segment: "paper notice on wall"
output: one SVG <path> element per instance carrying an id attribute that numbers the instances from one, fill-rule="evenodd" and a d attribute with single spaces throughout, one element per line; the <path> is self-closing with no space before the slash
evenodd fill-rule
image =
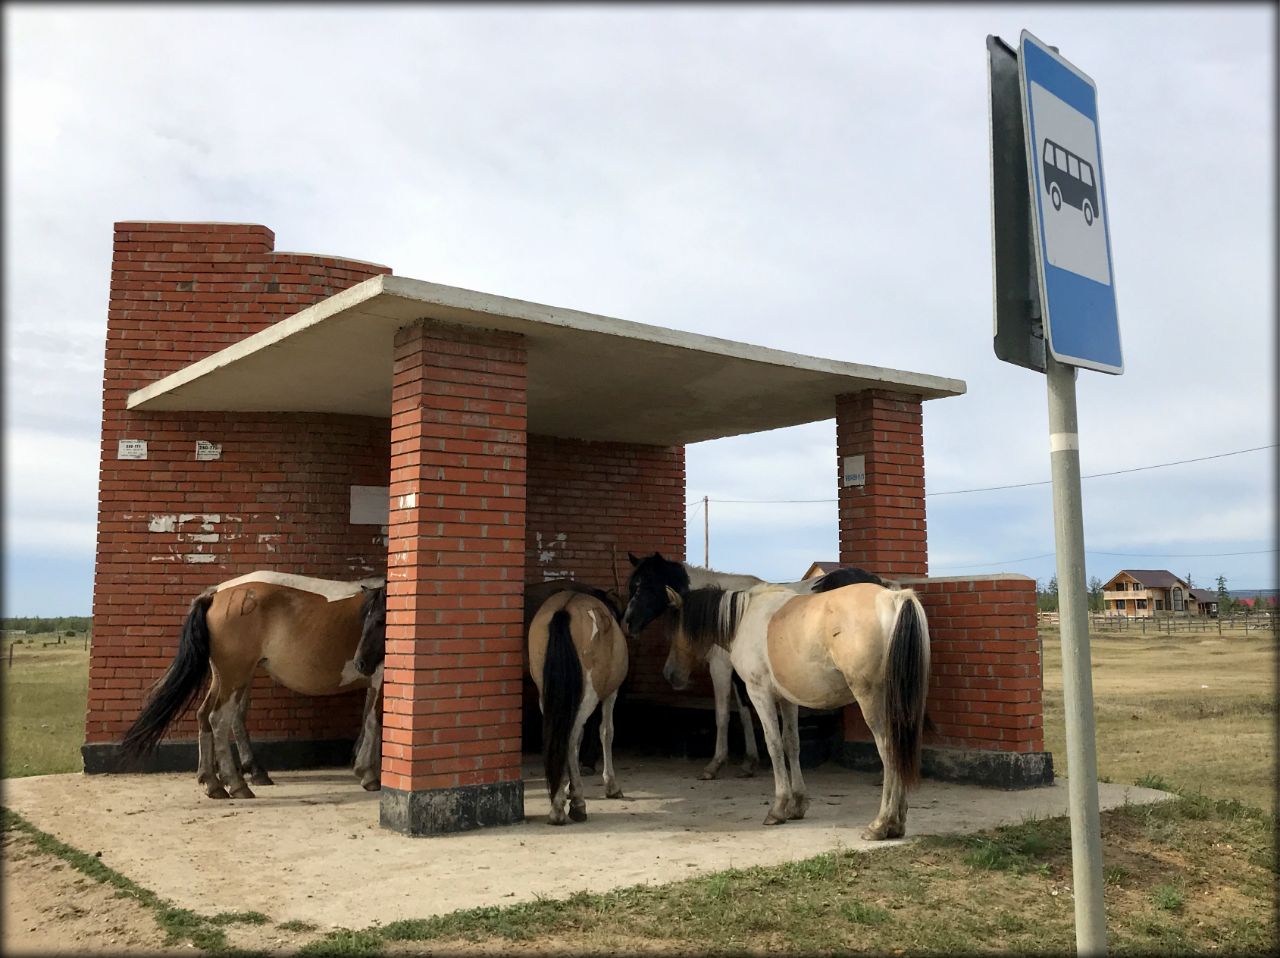
<path id="1" fill-rule="evenodd" d="M 118 445 L 118 460 L 147 460 L 147 442 L 143 440 L 120 439 Z"/>
<path id="2" fill-rule="evenodd" d="M 221 457 L 222 448 L 221 444 L 217 444 L 199 439 L 196 444 L 195 457 L 197 461 L 208 461 L 219 460 Z"/>
<path id="3" fill-rule="evenodd" d="M 856 455 L 843 457 L 843 487 L 860 486 L 866 486 L 865 454 Z"/>

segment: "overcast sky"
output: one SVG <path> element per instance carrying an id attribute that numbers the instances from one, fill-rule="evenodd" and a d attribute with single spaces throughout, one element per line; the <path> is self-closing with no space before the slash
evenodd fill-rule
<path id="1" fill-rule="evenodd" d="M 1221 574 L 1232 588 L 1275 587 L 1274 5 L 712 6 L 115 6 L 5 5 L 4 613 L 87 614 L 91 606 L 102 366 L 114 221 L 134 219 L 258 222 L 276 231 L 276 248 L 380 261 L 405 276 L 818 356 L 963 379 L 969 392 L 923 406 L 931 574 L 1018 572 L 1047 581 L 1056 569 L 1049 485 L 970 493 L 965 490 L 1049 480 L 1045 377 L 997 360 L 993 352 L 986 34 L 1014 43 L 1026 27 L 1095 79 L 1125 374 L 1080 373 L 1078 391 L 1082 471 L 1086 476 L 1214 456 L 1204 461 L 1083 480 L 1087 575 L 1105 579 L 1121 568 L 1164 568 L 1210 588 Z M 721 501 L 835 499 L 834 421 L 688 447 L 688 500 L 710 496 L 711 565 L 785 580 L 838 553 L 835 502 L 735 504 Z M 702 512 L 690 506 L 689 558 L 702 560 Z"/>

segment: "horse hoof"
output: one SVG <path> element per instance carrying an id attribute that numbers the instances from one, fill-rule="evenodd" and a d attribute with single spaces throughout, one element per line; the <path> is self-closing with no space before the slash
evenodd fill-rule
<path id="1" fill-rule="evenodd" d="M 362 788 L 367 791 L 373 792 L 381 789 L 380 779 L 372 782 L 362 783 Z"/>
<path id="2" fill-rule="evenodd" d="M 612 791 L 606 791 L 606 798 L 611 799 L 623 799 L 626 797 L 620 788 Z"/>
<path id="3" fill-rule="evenodd" d="M 571 805 L 568 812 L 569 818 L 576 822 L 584 822 L 588 818 L 586 810 L 585 803 L 578 805 Z"/>
<path id="4" fill-rule="evenodd" d="M 803 819 L 807 810 L 810 805 L 810 801 L 806 796 L 793 801 L 788 810 L 788 818 L 792 820 L 798 820 Z"/>
<path id="5" fill-rule="evenodd" d="M 231 797 L 237 799 L 252 799 L 256 797 L 250 788 L 246 785 L 235 789 L 231 793 Z"/>
<path id="6" fill-rule="evenodd" d="M 749 778 L 754 777 L 756 769 L 754 765 L 750 766 L 743 766 L 738 773 L 738 778 Z"/>
<path id="7" fill-rule="evenodd" d="M 250 784 L 268 786 L 273 786 L 275 783 L 267 773 L 256 773 L 250 777 Z"/>
<path id="8" fill-rule="evenodd" d="M 700 780 L 705 781 L 713 780 L 717 777 L 718 771 L 703 771 L 699 777 Z"/>
<path id="9" fill-rule="evenodd" d="M 553 812 L 548 818 L 547 823 L 554 826 L 563 826 L 566 824 L 567 820 L 562 813 L 558 816 Z"/>
<path id="10" fill-rule="evenodd" d="M 788 820 L 785 818 L 779 817 L 771 812 L 764 821 L 764 825 L 768 826 L 784 824 Z"/>
<path id="11" fill-rule="evenodd" d="M 900 826 L 896 827 L 883 825 L 870 827 L 862 832 L 861 836 L 863 840 L 872 841 L 879 841 L 893 839 L 902 837 L 905 832 L 905 828 Z"/>
<path id="12" fill-rule="evenodd" d="M 222 800 L 229 799 L 230 795 L 223 786 L 219 785 L 215 787 L 206 789 L 206 793 L 207 797 L 217 800 Z"/>

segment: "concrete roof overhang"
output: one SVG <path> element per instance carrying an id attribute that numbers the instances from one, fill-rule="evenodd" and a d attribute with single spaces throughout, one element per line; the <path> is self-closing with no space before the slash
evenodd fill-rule
<path id="1" fill-rule="evenodd" d="M 836 395 L 871 389 L 895 391 L 931 399 L 964 394 L 967 385 L 959 380 L 802 355 L 390 275 L 379 275 L 337 294 L 129 395 L 128 408 L 143 411 L 312 411 L 390 417 L 395 336 L 397 329 L 421 319 L 515 332 L 525 336 L 528 358 L 528 429 L 530 433 L 581 439 L 678 445 L 834 418 Z"/>

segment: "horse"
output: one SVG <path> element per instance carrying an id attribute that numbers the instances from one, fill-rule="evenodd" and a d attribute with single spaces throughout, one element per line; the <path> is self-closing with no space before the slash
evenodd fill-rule
<path id="1" fill-rule="evenodd" d="M 600 737 L 606 798 L 623 798 L 615 777 L 612 754 L 614 703 L 628 670 L 628 649 L 616 609 L 589 592 L 561 591 L 548 598 L 533 616 L 528 635 L 528 659 L 530 672 L 538 691 L 543 720 L 544 769 L 551 807 L 548 824 L 566 824 L 565 803 L 567 791 L 569 820 L 582 822 L 587 816 L 578 756 L 587 717 L 601 704 Z"/>
<path id="2" fill-rule="evenodd" d="M 567 591 L 591 594 L 609 606 L 615 617 L 620 619 L 620 596 L 613 591 L 605 590 L 574 579 L 559 579 L 537 583 L 527 584 L 524 590 L 523 619 L 523 633 L 527 636 L 534 616 L 545 601 L 558 592 Z M 594 775 L 601 758 L 600 743 L 600 710 L 595 710 L 588 718 L 579 755 L 580 768 L 583 774 Z M 619 689 L 615 709 L 625 698 L 627 688 Z M 529 740 L 533 740 L 537 734 L 533 728 L 528 728 L 525 733 Z M 526 655 L 525 668 L 528 664 Z"/>
<path id="3" fill-rule="evenodd" d="M 760 718 L 774 771 L 775 799 L 763 824 L 772 825 L 803 818 L 809 804 L 799 762 L 798 707 L 833 708 L 857 702 L 872 733 L 885 771 L 879 813 L 862 835 L 867 841 L 901 837 L 905 833 L 906 791 L 918 782 L 929 669 L 930 646 L 927 620 L 918 598 L 912 589 L 891 590 L 869 582 L 809 595 L 798 595 L 783 586 L 765 584 L 740 592 L 710 587 L 692 591 L 683 597 L 671 588 L 667 597 L 678 613 L 663 674 L 677 691 L 688 686 L 691 669 L 715 647 L 726 650 L 734 668 L 743 679 Z"/>
<path id="4" fill-rule="evenodd" d="M 256 571 L 210 587 L 195 598 L 186 617 L 173 663 L 153 688 L 140 713 L 122 741 L 121 750 L 127 761 L 153 751 L 172 722 L 192 706 L 207 674 L 210 686 L 197 712 L 199 735 L 198 781 L 211 799 L 254 798 L 242 772 L 248 770 L 254 784 L 272 784 L 268 773 L 254 757 L 244 722 L 252 677 L 259 663 L 281 685 L 304 695 L 330 695 L 368 686 L 355 772 L 366 790 L 379 789 L 380 716 L 375 705 L 381 682 L 381 656 L 385 648 L 385 581 L 340 582 L 271 571 Z M 361 663 L 368 673 L 358 670 L 355 655 L 362 646 L 365 651 Z M 230 748 L 233 736 L 241 757 L 238 764 Z"/>
<path id="5" fill-rule="evenodd" d="M 663 558 L 659 552 L 641 559 L 628 552 L 633 569 L 628 582 L 628 601 L 623 618 L 624 627 L 629 635 L 638 635 L 647 625 L 670 607 L 666 589 L 671 588 L 681 597 L 691 590 L 710 586 L 742 590 L 763 584 L 764 580 L 748 574 L 725 573 Z M 709 652 L 707 663 L 712 680 L 716 717 L 716 745 L 714 755 L 700 775 L 701 780 L 715 779 L 728 757 L 729 696 L 732 692 L 743 728 L 745 740 L 745 757 L 739 777 L 752 777 L 759 764 L 758 749 L 746 691 L 723 649 L 716 647 Z M 779 584 L 796 594 L 827 591 L 844 585 L 865 582 L 884 585 L 885 581 L 875 574 L 853 567 L 835 570 L 821 577 Z"/>

